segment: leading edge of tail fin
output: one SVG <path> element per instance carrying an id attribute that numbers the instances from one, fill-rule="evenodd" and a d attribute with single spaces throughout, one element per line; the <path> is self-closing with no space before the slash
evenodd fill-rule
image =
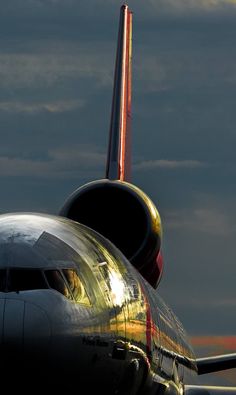
<path id="1" fill-rule="evenodd" d="M 131 68 L 132 46 L 132 14 L 127 5 L 123 5 L 120 10 L 120 17 L 115 69 L 112 106 L 110 128 L 108 152 L 107 157 L 106 178 L 113 180 L 130 181 L 131 175 Z"/>

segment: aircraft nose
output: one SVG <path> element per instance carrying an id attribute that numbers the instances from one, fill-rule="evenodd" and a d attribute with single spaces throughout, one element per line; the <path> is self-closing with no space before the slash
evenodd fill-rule
<path id="1" fill-rule="evenodd" d="M 51 336 L 50 324 L 49 319 L 45 311 L 35 304 L 21 300 L 8 298 L 2 298 L 0 301 L 0 349 L 8 351 L 6 352 L 12 351 L 18 355 L 25 352 L 37 349 L 44 352 L 48 347 Z"/>

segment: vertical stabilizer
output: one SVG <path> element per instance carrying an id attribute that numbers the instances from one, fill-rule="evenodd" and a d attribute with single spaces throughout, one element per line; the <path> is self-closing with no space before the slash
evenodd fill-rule
<path id="1" fill-rule="evenodd" d="M 130 181 L 131 173 L 131 67 L 132 45 L 132 14 L 127 5 L 122 5 L 120 12 L 119 30 L 117 48 L 115 72 L 114 79 L 113 96 L 111 117 L 109 143 L 107 159 L 106 178 L 114 180 Z"/>

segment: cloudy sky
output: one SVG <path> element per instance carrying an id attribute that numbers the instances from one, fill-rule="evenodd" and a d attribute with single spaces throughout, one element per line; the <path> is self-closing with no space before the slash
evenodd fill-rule
<path id="1" fill-rule="evenodd" d="M 129 5 L 133 12 L 133 103 L 132 107 L 133 127 L 133 182 L 147 192 L 159 209 L 163 221 L 165 270 L 159 292 L 173 308 L 191 335 L 236 335 L 236 291 L 235 287 L 236 271 L 236 154 L 236 0 L 130 0 Z M 1 212 L 20 211 L 37 211 L 56 214 L 70 193 L 85 182 L 104 177 L 112 92 L 112 86 L 118 24 L 120 0 L 11 0 L 1 5 L 0 44 L 0 142 Z"/>

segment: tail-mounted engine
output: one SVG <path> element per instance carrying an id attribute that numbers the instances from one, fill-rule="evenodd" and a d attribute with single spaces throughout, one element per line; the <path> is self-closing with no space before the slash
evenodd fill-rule
<path id="1" fill-rule="evenodd" d="M 111 241 L 115 246 L 119 248 L 128 259 L 151 285 L 156 288 L 160 280 L 163 267 L 161 253 L 160 254 L 162 232 L 161 221 L 159 214 L 154 204 L 146 194 L 134 185 L 121 181 L 113 181 L 105 179 L 91 182 L 79 188 L 69 197 L 60 211 L 60 215 L 81 223 L 97 231 Z"/>

